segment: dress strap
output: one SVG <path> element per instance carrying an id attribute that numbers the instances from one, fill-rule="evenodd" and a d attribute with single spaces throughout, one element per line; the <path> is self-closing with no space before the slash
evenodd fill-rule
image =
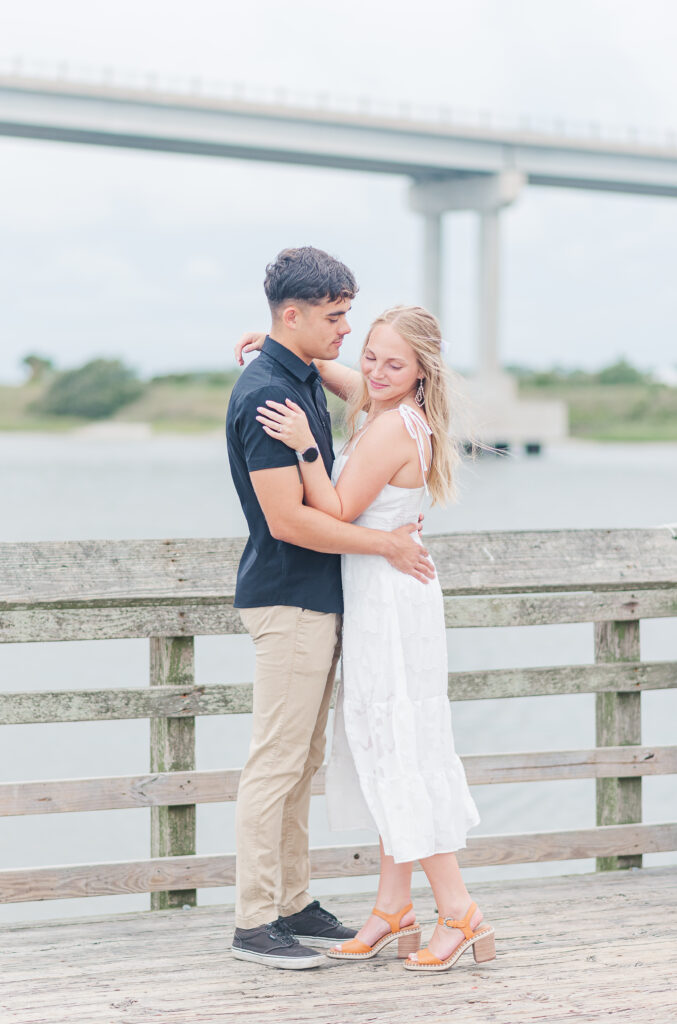
<path id="1" fill-rule="evenodd" d="M 427 473 L 429 466 L 426 465 L 423 437 L 426 436 L 432 459 L 432 444 L 430 440 L 433 431 L 420 414 L 409 405 L 402 403 L 398 408 L 408 433 L 416 442 L 423 478 L 425 492 L 428 496 Z"/>

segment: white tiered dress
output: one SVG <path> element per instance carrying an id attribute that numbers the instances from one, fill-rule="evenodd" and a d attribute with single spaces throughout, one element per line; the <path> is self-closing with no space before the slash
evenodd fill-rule
<path id="1" fill-rule="evenodd" d="M 387 560 L 378 556 L 342 555 L 342 575 L 344 602 L 342 669 L 334 721 L 332 749 L 327 771 L 326 792 L 331 829 L 376 828 L 383 841 L 385 852 L 401 863 L 465 847 L 467 831 L 479 823 L 479 815 L 468 788 L 463 765 L 455 752 L 447 687 L 447 654 L 442 592 L 437 577 L 425 585 L 391 567 Z M 404 488 L 387 484 L 367 509 L 354 521 L 359 525 L 388 531 L 417 520 L 428 487 Z M 416 440 L 425 481 L 429 427 L 411 406 L 402 404 L 398 410 L 410 435 Z M 335 484 L 350 455 L 344 451 L 336 459 L 331 481 Z"/>

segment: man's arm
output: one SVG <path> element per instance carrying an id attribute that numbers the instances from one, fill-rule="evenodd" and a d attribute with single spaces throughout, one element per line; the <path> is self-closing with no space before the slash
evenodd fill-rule
<path id="1" fill-rule="evenodd" d="M 275 539 L 324 553 L 378 555 L 386 558 L 398 570 L 412 576 L 425 583 L 435 575 L 426 550 L 409 535 L 418 530 L 418 524 L 409 524 L 391 532 L 370 529 L 343 522 L 303 504 L 303 490 L 297 467 L 287 466 L 250 472 L 252 484 L 272 535 Z"/>

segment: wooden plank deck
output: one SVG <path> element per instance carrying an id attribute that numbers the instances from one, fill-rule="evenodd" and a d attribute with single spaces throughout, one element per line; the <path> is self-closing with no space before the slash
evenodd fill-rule
<path id="1" fill-rule="evenodd" d="M 479 1021 L 483 1024 L 559 1024 L 563 1022 L 634 1024 L 641 1019 L 657 1024 L 673 1024 L 677 1019 L 677 868 L 669 867 L 473 885 L 473 895 L 497 930 L 497 960 L 478 966 L 468 953 L 451 972 L 426 977 L 406 973 L 392 952 L 357 965 L 328 961 L 321 968 L 302 972 L 279 971 L 233 960 L 229 952 L 233 918 L 232 908 L 219 906 L 59 921 L 20 923 L 0 926 L 0 1021 L 4 1024 L 217 1024 L 228 1021 L 246 1024 L 399 1024 Z M 369 896 L 329 897 L 325 902 L 348 923 L 359 924 L 372 904 Z M 431 897 L 423 893 L 415 901 L 426 939 L 435 917 Z"/>

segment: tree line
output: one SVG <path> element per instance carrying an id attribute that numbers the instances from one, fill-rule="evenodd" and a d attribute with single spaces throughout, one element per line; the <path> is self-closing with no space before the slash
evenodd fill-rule
<path id="1" fill-rule="evenodd" d="M 150 385 L 161 382 L 177 385 L 199 383 L 217 387 L 231 387 L 237 376 L 237 371 L 202 371 L 177 373 L 154 376 L 148 380 L 141 380 L 136 371 L 119 359 L 96 358 L 79 367 L 60 371 L 56 369 L 52 360 L 33 353 L 22 358 L 22 364 L 28 373 L 28 383 L 45 385 L 40 395 L 31 405 L 32 411 L 45 415 L 79 417 L 91 419 L 104 419 L 141 397 Z"/>
<path id="2" fill-rule="evenodd" d="M 160 382 L 181 386 L 199 383 L 219 387 L 230 388 L 237 376 L 237 370 L 183 372 L 155 376 L 144 382 L 130 366 L 118 359 L 95 358 L 78 367 L 59 371 L 51 360 L 34 352 L 22 358 L 22 364 L 28 375 L 28 383 L 43 385 L 41 392 L 32 404 L 32 410 L 40 414 L 59 416 L 73 416 L 94 419 L 105 419 L 140 397 L 150 385 Z M 596 372 L 558 367 L 547 370 L 537 370 L 523 366 L 507 366 L 506 370 L 518 378 L 521 383 L 536 387 L 552 387 L 560 385 L 613 385 L 646 384 L 653 382 L 651 375 L 632 366 L 624 357 Z"/>

